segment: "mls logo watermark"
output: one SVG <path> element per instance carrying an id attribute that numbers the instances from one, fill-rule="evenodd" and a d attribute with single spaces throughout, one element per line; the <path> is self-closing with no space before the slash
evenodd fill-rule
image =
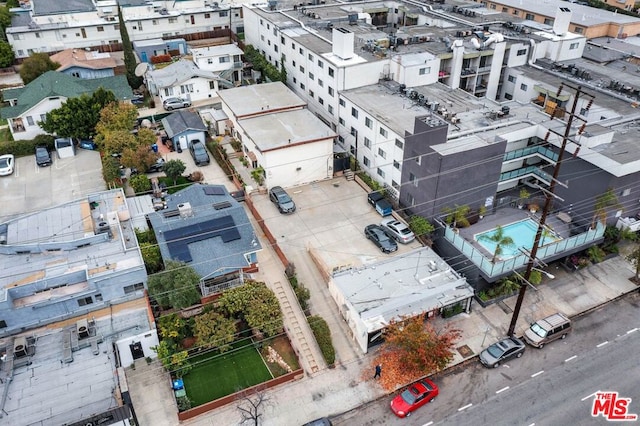
<path id="1" fill-rule="evenodd" d="M 608 421 L 636 421 L 639 415 L 635 414 L 629 413 L 629 406 L 631 402 L 631 398 L 618 397 L 618 392 L 596 392 L 591 414 L 593 417 L 597 417 L 601 415 Z"/>

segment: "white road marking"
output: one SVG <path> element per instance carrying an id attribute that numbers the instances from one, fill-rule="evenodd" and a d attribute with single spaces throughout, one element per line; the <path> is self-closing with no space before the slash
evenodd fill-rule
<path id="1" fill-rule="evenodd" d="M 638 331 L 638 328 L 633 328 L 635 329 L 632 329 L 626 332 L 626 334 L 628 334 Z"/>
<path id="2" fill-rule="evenodd" d="M 565 362 L 568 362 L 573 360 L 577 358 L 577 356 L 575 355 L 565 360 Z"/>
<path id="3" fill-rule="evenodd" d="M 584 401 L 592 397 L 597 394 L 597 393 L 601 391 L 599 390 L 581 399 L 581 401 Z"/>
<path id="4" fill-rule="evenodd" d="M 528 425 L 529 426 L 535 426 L 535 423 L 530 423 L 532 424 Z"/>
<path id="5" fill-rule="evenodd" d="M 509 386 L 507 386 L 497 391 L 496 390 L 496 394 L 498 394 L 509 389 Z"/>
<path id="6" fill-rule="evenodd" d="M 532 378 L 542 374 L 544 373 L 544 370 L 542 370 L 538 372 L 533 374 L 534 375 L 531 375 Z"/>
<path id="7" fill-rule="evenodd" d="M 427 423 L 422 426 L 429 426 L 433 424 L 433 421 L 431 421 Z"/>
<path id="8" fill-rule="evenodd" d="M 597 348 L 599 348 L 609 343 L 608 341 L 605 341 L 597 345 Z"/>
<path id="9" fill-rule="evenodd" d="M 464 406 L 459 408 L 458 410 L 459 412 L 464 410 L 472 406 L 474 404 L 470 403 Z"/>

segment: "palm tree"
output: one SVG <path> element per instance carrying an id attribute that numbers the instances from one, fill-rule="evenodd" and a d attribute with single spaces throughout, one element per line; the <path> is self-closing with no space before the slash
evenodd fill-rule
<path id="1" fill-rule="evenodd" d="M 592 224 L 591 228 L 594 230 L 598 221 L 603 225 L 606 225 L 607 217 L 607 209 L 611 207 L 619 208 L 623 207 L 619 202 L 617 197 L 614 191 L 611 188 L 596 198 L 596 201 L 594 207 L 594 215 Z"/>
<path id="2" fill-rule="evenodd" d="M 481 235 L 478 239 L 480 240 L 494 242 L 496 246 L 493 254 L 492 263 L 495 263 L 499 255 L 503 253 L 502 247 L 507 246 L 511 246 L 515 245 L 513 239 L 509 236 L 505 235 L 504 230 L 499 224 L 496 228 L 494 233 L 490 235 Z"/>

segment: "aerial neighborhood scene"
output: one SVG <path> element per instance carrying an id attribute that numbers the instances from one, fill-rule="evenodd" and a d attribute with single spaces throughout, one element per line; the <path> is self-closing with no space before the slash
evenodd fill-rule
<path id="1" fill-rule="evenodd" d="M 8 0 L 0 5 L 0 401 L 0 425 L 22 426 L 431 425 L 598 425 L 616 421 L 638 422 L 640 413 L 640 97 L 640 4 L 632 0 L 308 0 L 235 0 Z"/>

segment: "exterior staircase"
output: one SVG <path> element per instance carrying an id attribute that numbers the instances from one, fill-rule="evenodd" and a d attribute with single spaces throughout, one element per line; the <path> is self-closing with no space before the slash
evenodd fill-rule
<path id="1" fill-rule="evenodd" d="M 344 175 L 347 181 L 353 181 L 355 177 L 355 175 L 353 171 L 349 170 L 345 170 L 344 173 Z"/>

